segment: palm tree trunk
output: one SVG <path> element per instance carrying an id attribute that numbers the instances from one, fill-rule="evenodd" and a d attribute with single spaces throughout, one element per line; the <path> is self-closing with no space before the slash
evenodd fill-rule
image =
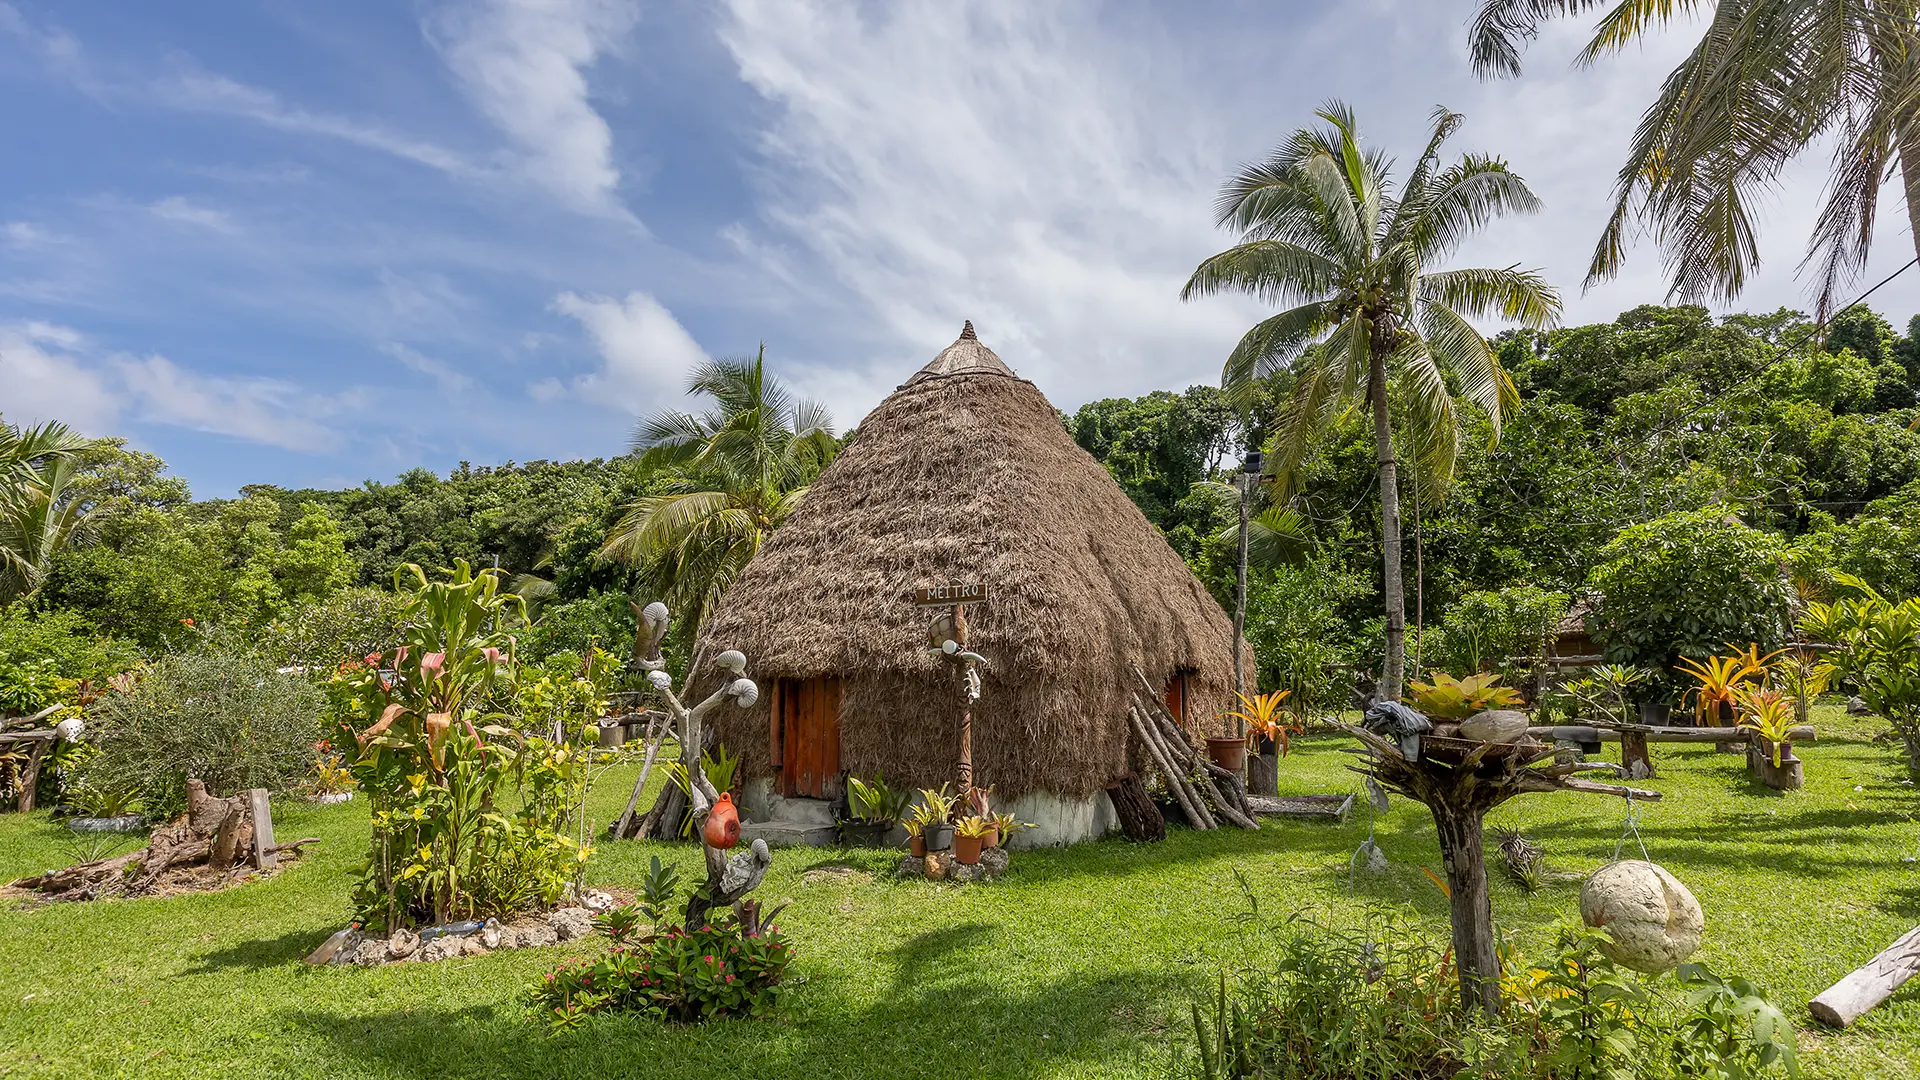
<path id="1" fill-rule="evenodd" d="M 1376 693 L 1379 701 L 1398 701 L 1403 683 L 1405 622 L 1400 511 L 1397 484 L 1397 467 L 1391 431 L 1384 354 L 1377 346 L 1372 351 L 1369 378 L 1369 393 L 1372 405 L 1381 506 L 1383 576 L 1387 621 L 1387 651 Z"/>

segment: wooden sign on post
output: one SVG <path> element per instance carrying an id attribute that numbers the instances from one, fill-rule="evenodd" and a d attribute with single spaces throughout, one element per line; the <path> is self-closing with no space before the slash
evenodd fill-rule
<path id="1" fill-rule="evenodd" d="M 986 602 L 987 596 L 985 584 L 981 582 L 953 582 L 948 584 L 919 588 L 909 593 L 909 600 L 918 607 L 950 607 L 965 604 Z"/>

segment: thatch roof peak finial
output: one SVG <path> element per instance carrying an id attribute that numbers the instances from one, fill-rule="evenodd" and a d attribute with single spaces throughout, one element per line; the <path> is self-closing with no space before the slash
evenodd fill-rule
<path id="1" fill-rule="evenodd" d="M 931 378 L 967 374 L 989 374 L 1012 378 L 1017 378 L 1014 372 L 990 349 L 980 342 L 970 320 L 966 320 L 958 339 L 908 380 L 905 386 L 912 386 Z"/>

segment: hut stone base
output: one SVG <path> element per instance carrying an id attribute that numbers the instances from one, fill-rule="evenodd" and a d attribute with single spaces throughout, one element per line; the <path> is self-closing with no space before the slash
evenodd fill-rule
<path id="1" fill-rule="evenodd" d="M 1060 846 L 1098 838 L 1118 828 L 1118 815 L 1104 790 L 1078 797 L 1038 792 L 992 806 L 995 811 L 1012 813 L 1019 821 L 1033 823 L 1033 828 L 1019 830 L 1009 841 L 1012 848 Z M 831 846 L 835 840 L 831 815 L 821 800 L 783 799 L 775 793 L 771 778 L 754 778 L 742 784 L 741 804 L 748 821 L 742 832 L 770 842 L 814 846 Z M 905 845 L 905 832 L 896 828 L 885 838 L 889 845 Z"/>

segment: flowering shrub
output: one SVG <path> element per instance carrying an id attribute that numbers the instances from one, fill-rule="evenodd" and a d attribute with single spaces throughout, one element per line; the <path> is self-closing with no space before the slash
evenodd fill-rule
<path id="1" fill-rule="evenodd" d="M 354 779 L 371 803 L 373 834 L 370 856 L 353 893 L 357 919 L 374 930 L 430 921 L 435 923 L 556 904 L 579 877 L 591 850 L 577 833 L 605 692 L 614 668 L 606 654 L 588 660 L 578 677 L 559 689 L 538 680 L 522 683 L 508 629 L 525 623 L 520 599 L 500 591 L 498 571 L 473 572 L 460 561 L 444 582 L 433 582 L 415 565 L 396 573 L 396 586 L 409 573 L 417 583 L 402 605 L 401 646 L 342 665 L 331 685 L 337 725 L 331 742 L 346 752 Z M 500 707 L 534 713 L 539 734 L 522 733 L 522 721 Z"/>
<path id="2" fill-rule="evenodd" d="M 607 1010 L 632 1011 L 670 1021 L 691 1022 L 733 1016 L 763 1017 L 775 1006 L 792 950 L 773 924 L 758 932 L 745 932 L 730 914 L 715 923 L 694 928 L 675 928 L 637 943 L 624 936 L 599 960 L 572 959 L 540 979 L 530 992 L 530 1000 L 556 1030 L 577 1026 L 588 1013 Z"/>

